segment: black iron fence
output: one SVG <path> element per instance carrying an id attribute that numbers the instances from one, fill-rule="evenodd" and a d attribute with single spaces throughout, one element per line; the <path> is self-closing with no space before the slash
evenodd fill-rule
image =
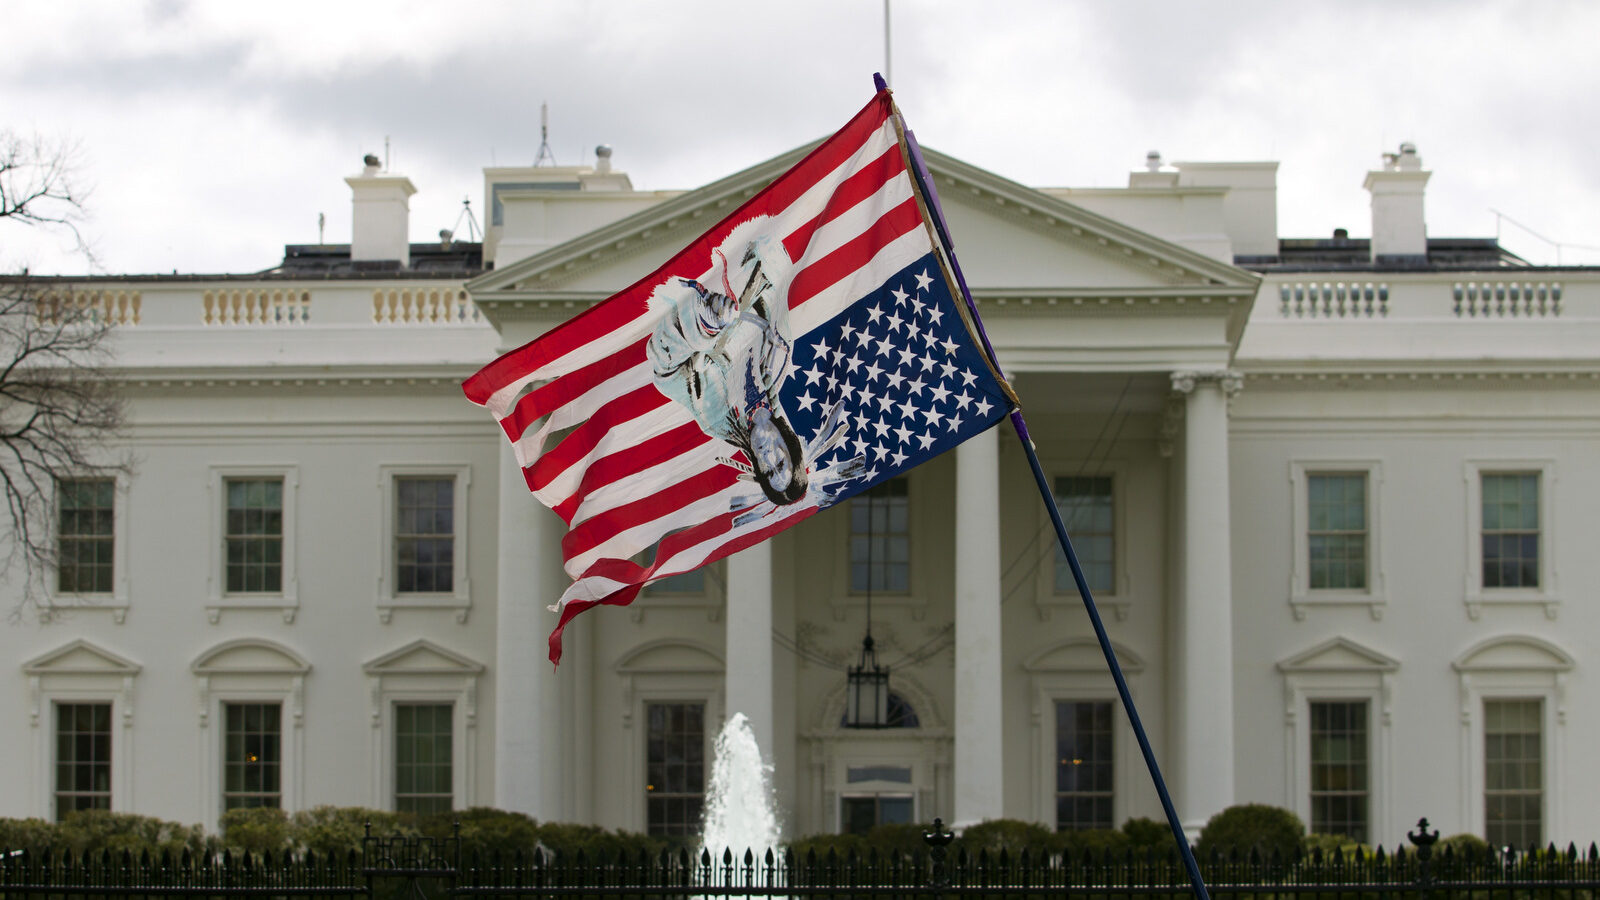
<path id="1" fill-rule="evenodd" d="M 659 900 L 748 897 L 835 898 L 1025 898 L 1080 897 L 1095 900 L 1154 900 L 1192 892 L 1177 855 L 1149 851 L 1106 854 L 1010 853 L 948 854 L 947 835 L 936 820 L 925 850 L 914 854 L 824 855 L 723 853 L 720 858 L 686 851 L 640 856 L 554 858 L 539 848 L 486 856 L 463 852 L 459 838 L 366 836 L 362 851 L 339 858 L 298 855 L 101 853 L 84 855 L 0 851 L 0 898 L 182 897 L 389 898 L 417 897 L 576 898 Z M 1600 900 L 1600 854 L 1596 847 L 1479 853 L 1433 852 L 1437 836 L 1423 819 L 1409 847 L 1390 852 L 1203 858 L 1200 866 L 1213 896 L 1270 900 Z"/>

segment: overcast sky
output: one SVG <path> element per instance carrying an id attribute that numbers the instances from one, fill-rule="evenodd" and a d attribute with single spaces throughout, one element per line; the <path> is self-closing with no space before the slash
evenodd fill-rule
<path id="1" fill-rule="evenodd" d="M 550 104 L 550 144 L 560 165 L 591 163 L 593 146 L 607 142 L 637 189 L 691 189 L 836 130 L 871 97 L 871 73 L 886 68 L 882 0 L 468 3 L 352 2 L 71 2 L 5 4 L 5 52 L 0 55 L 0 129 L 75 142 L 78 177 L 91 188 L 89 234 L 101 272 L 250 272 L 274 265 L 285 243 L 314 243 L 321 212 L 329 242 L 349 241 L 350 195 L 342 179 L 390 140 L 390 169 L 413 178 L 412 240 L 431 240 L 456 222 L 464 196 L 481 213 L 482 167 L 532 163 L 539 147 L 539 103 Z M 1431 178 L 1426 219 L 1432 236 L 1495 236 L 1495 209 L 1563 245 L 1562 262 L 1600 264 L 1600 53 L 1600 3 L 1343 0 L 1333 3 L 893 0 L 891 83 L 901 107 L 923 144 L 1033 186 L 1121 186 L 1151 148 L 1170 160 L 1279 160 L 1279 232 L 1288 238 L 1371 233 L 1364 173 L 1403 140 L 1415 141 Z M 0 265 L 67 274 L 86 270 L 65 237 L 0 224 Z M 1536 263 L 1555 263 L 1557 249 L 1506 222 L 1503 242 Z"/>

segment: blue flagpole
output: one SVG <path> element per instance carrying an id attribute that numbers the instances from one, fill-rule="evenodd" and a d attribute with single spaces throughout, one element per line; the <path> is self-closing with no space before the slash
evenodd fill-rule
<path id="1" fill-rule="evenodd" d="M 1077 587 L 1160 800 L 1197 899 L 1211 900 L 1192 850 L 1185 836 L 1178 816 L 1122 671 L 1065 526 L 1020 409 L 1014 409 L 1010 418 L 1024 451 Z M 979 318 L 977 309 L 953 251 L 953 245 L 932 180 L 913 134 L 909 129 L 903 129 L 913 165 L 913 176 L 932 216 L 934 226 L 988 358 L 998 371 L 998 359 Z M 887 86 L 881 76 L 874 74 L 876 90 L 883 91 Z"/>

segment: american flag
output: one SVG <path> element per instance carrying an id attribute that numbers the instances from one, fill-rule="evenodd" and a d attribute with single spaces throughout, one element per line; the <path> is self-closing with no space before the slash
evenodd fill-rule
<path id="1" fill-rule="evenodd" d="M 550 641 L 550 659 L 559 660 L 561 631 L 574 615 L 597 604 L 626 605 L 648 583 L 697 568 L 760 542 L 819 511 L 921 463 L 998 422 L 1011 408 L 997 374 L 975 340 L 934 244 L 889 92 L 882 91 L 840 131 L 651 275 L 481 370 L 463 384 L 469 399 L 491 410 L 507 434 L 531 491 L 570 525 L 561 550 L 572 584 L 552 608 L 561 612 Z"/>

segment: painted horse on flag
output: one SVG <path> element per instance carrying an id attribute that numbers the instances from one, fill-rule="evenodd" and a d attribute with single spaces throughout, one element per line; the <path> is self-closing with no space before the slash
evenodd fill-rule
<path id="1" fill-rule="evenodd" d="M 762 235 L 751 241 L 742 236 L 762 229 L 758 220 L 736 230 L 723 245 L 736 251 L 736 272 L 722 247 L 713 251 L 723 291 L 712 291 L 696 279 L 673 277 L 653 292 L 650 303 L 662 316 L 646 347 L 656 387 L 689 410 L 705 433 L 726 442 L 738 455 L 719 456 L 717 462 L 740 471 L 739 479 L 760 488 L 729 501 L 739 528 L 785 506 L 806 501 L 822 509 L 835 502 L 844 483 L 864 476 L 866 459 L 860 455 L 820 467 L 818 461 L 844 441 L 849 429 L 842 421 L 844 402 L 833 403 L 810 441 L 802 443 L 785 411 L 780 391 L 792 370 L 786 299 L 772 278 L 785 281 L 791 265 L 781 246 Z M 733 278 L 743 285 L 736 292 Z"/>

